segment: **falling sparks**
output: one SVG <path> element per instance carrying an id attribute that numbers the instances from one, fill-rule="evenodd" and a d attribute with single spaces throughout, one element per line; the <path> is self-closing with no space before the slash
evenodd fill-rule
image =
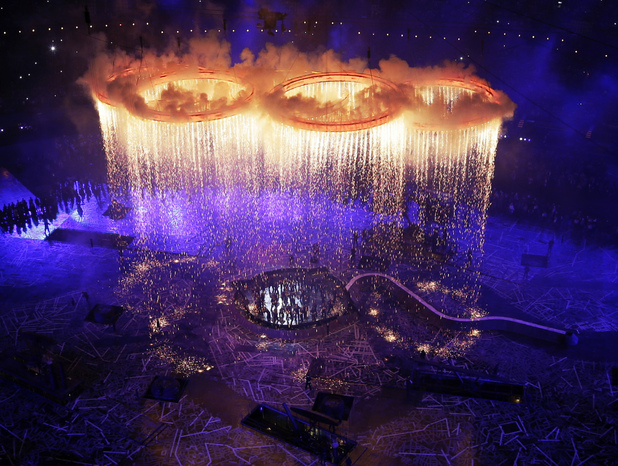
<path id="1" fill-rule="evenodd" d="M 422 354 L 444 360 L 450 360 L 465 356 L 477 342 L 481 335 L 481 331 L 476 328 L 464 334 L 459 332 L 453 335 L 446 333 L 437 341 L 419 343 L 415 344 L 415 349 Z"/>
<path id="2" fill-rule="evenodd" d="M 272 165 L 272 171 L 278 173 L 282 187 L 296 189 L 306 187 L 310 196 L 326 192 L 341 203 L 364 196 L 372 196 L 374 212 L 394 213 L 400 208 L 403 189 L 405 128 L 399 102 L 403 97 L 397 87 L 387 80 L 360 73 L 341 72 L 337 73 L 320 73 L 298 77 L 280 84 L 269 95 L 270 108 L 274 108 L 271 138 L 266 141 L 265 152 L 267 162 Z"/>
<path id="3" fill-rule="evenodd" d="M 168 238 L 182 233 L 198 238 L 213 251 L 222 232 L 238 232 L 245 223 L 271 237 L 271 242 L 249 245 L 256 265 L 268 262 L 265 258 L 287 254 L 271 233 L 275 221 L 282 224 L 278 231 L 291 227 L 295 236 L 304 242 L 316 233 L 300 229 L 326 222 L 333 215 L 343 215 L 333 231 L 320 231 L 317 236 L 329 235 L 337 242 L 350 235 L 358 205 L 372 216 L 368 225 L 389 224 L 376 247 L 395 252 L 405 218 L 418 226 L 426 238 L 434 238 L 444 257 L 468 257 L 466 268 L 475 269 L 483 255 L 484 234 L 497 143 L 502 121 L 513 110 L 507 97 L 475 79 L 443 78 L 393 81 L 375 74 L 350 71 L 301 75 L 279 83 L 269 93 L 244 81 L 251 75 L 199 68 L 193 73 L 182 67 L 173 71 L 129 68 L 111 75 L 102 89 L 93 89 L 108 161 L 109 178 L 113 193 L 127 193 L 140 234 L 149 235 L 153 220 Z M 461 274 L 459 285 L 443 270 L 441 280 L 449 279 L 457 299 L 474 301 L 476 274 Z M 190 224 L 198 218 L 210 231 Z M 338 256 L 348 255 L 339 245 Z M 209 266 L 219 267 L 214 258 Z"/>
<path id="4" fill-rule="evenodd" d="M 487 315 L 487 312 L 481 309 L 474 307 L 468 309 L 468 311 L 472 320 L 476 320 Z"/>
<path id="5" fill-rule="evenodd" d="M 186 352 L 167 344 L 162 345 L 151 349 L 150 353 L 158 359 L 163 364 L 170 365 L 177 374 L 185 376 L 189 376 L 198 373 L 211 370 L 214 366 L 207 358 L 197 355 L 191 355 Z"/>
<path id="6" fill-rule="evenodd" d="M 426 354 L 430 354 L 432 350 L 432 348 L 429 344 L 425 343 L 421 343 L 421 344 L 416 345 L 416 349 L 419 353 Z"/>
<path id="7" fill-rule="evenodd" d="M 182 74 L 166 73 L 150 82 L 131 68 L 109 78 L 108 90 L 96 94 L 112 184 L 141 188 L 149 191 L 182 190 L 198 192 L 209 186 L 226 188 L 241 187 L 254 191 L 266 188 L 301 190 L 307 186 L 310 195 L 329 193 L 341 202 L 364 196 L 372 201 L 376 212 L 395 212 L 400 209 L 406 164 L 412 166 L 419 199 L 429 203 L 441 198 L 448 208 L 436 209 L 421 204 L 419 224 L 445 224 L 450 237 L 463 237 L 474 250 L 483 242 L 470 236 L 482 236 L 498 133 L 503 115 L 480 118 L 458 109 L 462 102 L 491 101 L 494 95 L 489 87 L 453 80 L 414 87 L 414 105 L 404 111 L 401 104 L 406 98 L 395 84 L 382 78 L 352 72 L 324 73 L 298 77 L 280 84 L 268 96 L 264 104 L 272 111 L 270 120 L 248 108 L 254 90 L 223 73 L 200 69 L 197 78 L 189 79 Z M 116 89 L 129 77 L 142 80 L 128 104 L 124 94 Z"/>
<path id="8" fill-rule="evenodd" d="M 456 80 L 443 80 L 416 88 L 413 94 L 427 105 L 411 116 L 413 130 L 409 135 L 407 154 L 414 159 L 413 167 L 419 200 L 419 223 L 427 232 L 440 227 L 443 239 L 455 249 L 479 256 L 482 252 L 488 205 L 494 168 L 494 161 L 502 118 L 502 114 L 480 114 L 466 110 L 461 112 L 458 106 L 467 109 L 477 104 L 497 101 L 499 97 L 485 84 Z"/>
<path id="9" fill-rule="evenodd" d="M 305 377 L 307 376 L 308 372 L 308 367 L 302 366 L 293 370 L 290 374 L 291 378 L 297 383 L 300 383 L 305 381 Z"/>
<path id="10" fill-rule="evenodd" d="M 97 105 L 107 155 L 110 181 L 116 189 L 130 187 L 151 192 L 178 191 L 199 192 L 209 186 L 229 188 L 233 186 L 256 187 L 254 177 L 258 147 L 256 141 L 256 125 L 252 118 L 244 113 L 238 113 L 247 102 L 243 98 L 238 103 L 239 96 L 244 96 L 243 87 L 226 79 L 212 76 L 204 71 L 201 79 L 170 81 L 167 75 L 165 82 L 169 85 L 176 84 L 184 90 L 179 97 L 160 100 L 165 91 L 161 84 L 147 89 L 132 98 L 131 105 L 127 106 L 105 94 L 99 92 Z M 132 77 L 132 71 L 124 73 Z M 217 99 L 208 99 L 209 94 Z M 199 84 L 202 80 L 209 84 Z"/>
<path id="11" fill-rule="evenodd" d="M 161 332 L 170 324 L 166 317 L 165 316 L 157 318 L 151 319 L 149 323 L 149 327 L 151 335 L 157 333 Z"/>
<path id="12" fill-rule="evenodd" d="M 429 281 L 431 282 L 420 282 L 417 284 L 417 288 L 425 293 L 434 292 L 439 289 L 439 285 L 438 283 L 434 281 Z"/>
<path id="13" fill-rule="evenodd" d="M 387 342 L 392 343 L 403 343 L 404 339 L 399 333 L 392 329 L 382 326 L 376 326 L 376 330 Z"/>

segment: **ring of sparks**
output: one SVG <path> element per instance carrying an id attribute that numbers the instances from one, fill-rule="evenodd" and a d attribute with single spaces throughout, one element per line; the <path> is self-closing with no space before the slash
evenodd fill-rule
<path id="1" fill-rule="evenodd" d="M 255 90 L 248 84 L 240 81 L 232 74 L 199 67 L 196 73 L 188 74 L 180 70 L 152 75 L 148 69 L 139 70 L 134 68 L 129 68 L 108 77 L 107 85 L 127 80 L 137 80 L 136 90 L 138 95 L 144 98 L 147 108 L 140 112 L 139 116 L 145 119 L 163 122 L 185 121 L 196 122 L 212 121 L 227 118 L 242 112 L 254 98 Z M 213 88 L 221 87 L 228 98 L 212 107 L 196 99 L 191 102 L 194 111 L 183 112 L 180 116 L 162 107 L 159 103 L 162 95 L 171 86 L 177 86 L 181 89 L 199 95 L 206 95 L 204 91 L 208 89 L 212 95 Z M 99 89 L 96 93 L 97 99 L 111 106 L 118 106 L 122 103 L 116 98 L 111 96 L 108 91 Z"/>
<path id="2" fill-rule="evenodd" d="M 458 78 L 441 79 L 425 84 L 416 84 L 412 82 L 407 82 L 414 90 L 414 94 L 422 99 L 423 104 L 430 106 L 436 103 L 443 105 L 442 117 L 449 116 L 449 128 L 464 129 L 484 124 L 495 118 L 488 112 L 475 112 L 474 117 L 470 118 L 466 112 L 457 112 L 453 105 L 462 97 L 475 98 L 479 106 L 499 106 L 501 102 L 498 94 L 490 87 L 482 82 Z M 444 131 L 445 121 L 424 121 L 420 119 L 413 122 L 414 126 L 425 130 Z"/>
<path id="3" fill-rule="evenodd" d="M 352 72 L 333 72 L 331 73 L 315 73 L 290 79 L 278 85 L 271 91 L 271 95 L 277 93 L 281 100 L 300 95 L 311 98 L 315 104 L 324 103 L 324 107 L 313 108 L 310 116 L 304 117 L 295 112 L 293 108 L 277 106 L 274 112 L 277 119 L 294 127 L 315 131 L 330 132 L 343 132 L 363 130 L 379 126 L 390 121 L 400 114 L 401 107 L 395 100 L 386 108 L 381 108 L 376 111 L 370 111 L 359 118 L 354 116 L 357 110 L 366 107 L 372 96 L 370 93 L 365 99 L 359 98 L 360 94 L 371 90 L 391 93 L 403 97 L 397 85 L 385 79 L 367 74 Z"/>

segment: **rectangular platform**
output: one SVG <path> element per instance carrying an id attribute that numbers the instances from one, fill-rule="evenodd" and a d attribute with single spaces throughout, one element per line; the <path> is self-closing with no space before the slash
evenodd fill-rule
<path id="1" fill-rule="evenodd" d="M 45 365 L 40 372 L 36 372 L 27 368 L 27 363 L 18 361 L 14 358 L 6 358 L 0 365 L 0 377 L 11 383 L 13 383 L 63 406 L 80 393 L 82 389 L 82 382 L 65 376 L 63 368 L 61 363 L 57 361 Z"/>
<path id="2" fill-rule="evenodd" d="M 406 385 L 408 390 L 438 393 L 459 396 L 492 400 L 513 403 L 522 403 L 524 399 L 524 385 L 494 379 L 487 377 L 459 373 L 455 371 L 438 371 L 430 369 L 416 369 Z"/>
<path id="3" fill-rule="evenodd" d="M 67 229 L 63 228 L 57 228 L 45 240 L 52 242 L 58 242 L 83 245 L 93 247 L 101 247 L 113 249 L 125 249 L 131 244 L 134 238 L 133 236 L 128 236 L 111 233 L 106 233 L 94 231 Z"/>
<path id="4" fill-rule="evenodd" d="M 336 465 L 341 465 L 356 446 L 356 442 L 308 423 L 294 416 L 290 416 L 267 405 L 259 404 L 240 423 L 245 426 L 299 448 L 319 458 L 323 461 Z"/>

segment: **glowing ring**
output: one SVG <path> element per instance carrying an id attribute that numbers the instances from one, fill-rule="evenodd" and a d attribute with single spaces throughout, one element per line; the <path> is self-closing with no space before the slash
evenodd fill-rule
<path id="1" fill-rule="evenodd" d="M 475 94 L 481 95 L 484 104 L 500 106 L 501 102 L 498 93 L 483 82 L 468 79 L 458 78 L 450 78 L 437 80 L 419 85 L 409 81 L 405 83 L 416 89 L 422 89 L 442 87 L 447 87 L 463 89 L 470 91 Z M 419 121 L 414 122 L 412 126 L 418 129 L 437 131 L 442 131 L 446 129 L 463 129 L 468 128 L 486 123 L 494 119 L 494 117 L 483 116 L 483 112 L 479 112 L 480 116 L 478 118 L 466 120 L 458 119 L 456 114 L 437 122 L 430 123 Z M 448 123 L 445 127 L 446 121 Z"/>
<path id="2" fill-rule="evenodd" d="M 379 126 L 395 118 L 401 112 L 401 105 L 393 104 L 390 108 L 379 114 L 369 118 L 337 122 L 322 122 L 292 115 L 276 108 L 272 112 L 274 117 L 282 122 L 298 128 L 314 131 L 331 132 L 345 132 L 363 130 Z M 268 95 L 273 96 L 280 91 L 284 94 L 296 89 L 313 84 L 327 82 L 350 82 L 371 85 L 377 85 L 401 95 L 401 101 L 403 97 L 398 86 L 385 79 L 367 74 L 352 72 L 333 72 L 331 73 L 315 73 L 291 79 L 279 84 Z"/>
<path id="3" fill-rule="evenodd" d="M 141 79 L 142 83 L 136 87 L 137 94 L 143 97 L 144 90 L 168 83 L 180 83 L 186 80 L 211 80 L 240 86 L 247 91 L 247 95 L 231 104 L 215 109 L 205 111 L 191 112 L 182 115 L 181 122 L 187 121 L 196 122 L 217 120 L 229 117 L 240 113 L 252 100 L 255 92 L 253 86 L 239 80 L 233 75 L 226 72 L 220 72 L 199 67 L 197 74 L 190 74 L 185 70 L 162 73 L 154 78 L 147 69 L 139 70 L 129 68 L 117 73 L 110 75 L 106 81 L 106 86 L 115 81 L 130 78 Z M 149 107 L 144 112 L 136 113 L 129 109 L 130 112 L 141 118 L 157 121 L 168 122 L 179 122 L 178 118 L 168 112 L 160 111 Z M 106 90 L 97 90 L 95 94 L 99 101 L 115 107 L 124 105 L 120 102 L 110 97 Z"/>

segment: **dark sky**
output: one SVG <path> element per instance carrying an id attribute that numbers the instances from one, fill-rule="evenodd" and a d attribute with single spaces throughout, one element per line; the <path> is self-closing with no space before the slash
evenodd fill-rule
<path id="1" fill-rule="evenodd" d="M 515 118 L 541 121 L 577 137 L 591 130 L 606 136 L 618 128 L 618 2 L 596 0 L 586 1 L 479 0 L 355 1 L 233 1 L 167 0 L 67 1 L 39 0 L 13 3 L 2 8 L 1 53 L 6 64 L 0 100 L 0 112 L 3 127 L 15 122 L 14 116 L 66 109 L 87 103 L 75 82 L 85 72 L 90 58 L 98 51 L 119 49 L 138 57 L 143 49 L 182 52 L 190 38 L 214 32 L 231 43 L 232 61 L 237 62 L 243 49 L 250 48 L 256 55 L 269 42 L 279 45 L 292 42 L 299 50 L 308 52 L 332 49 L 346 60 L 355 57 L 368 58 L 371 68 L 377 68 L 380 60 L 395 54 L 413 66 L 436 66 L 448 59 L 476 67 L 478 75 L 489 81 L 494 88 L 504 90 L 518 105 Z M 271 34 L 264 30 L 264 19 L 259 18 L 260 9 L 275 26 Z"/>

